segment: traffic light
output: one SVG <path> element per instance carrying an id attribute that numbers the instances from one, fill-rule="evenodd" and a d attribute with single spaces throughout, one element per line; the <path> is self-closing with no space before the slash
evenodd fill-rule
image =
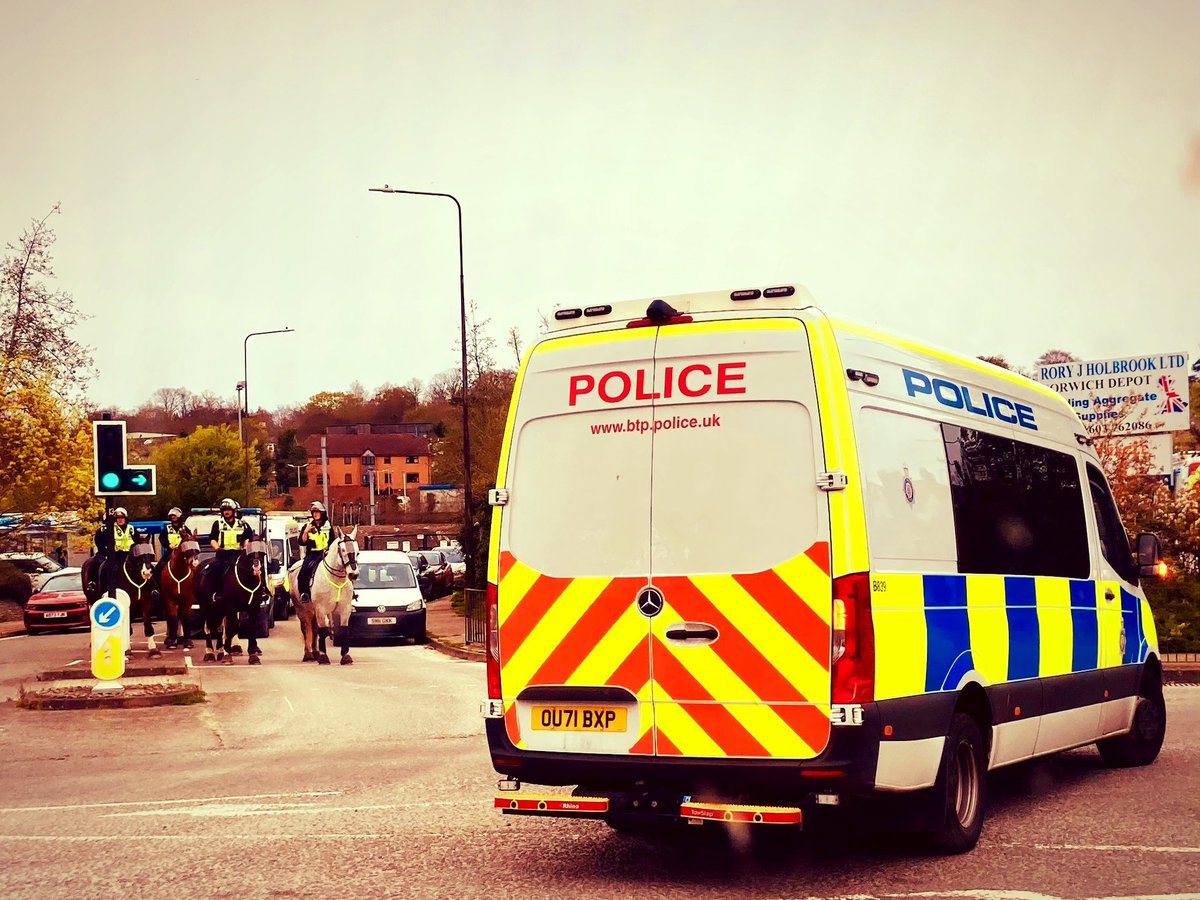
<path id="1" fill-rule="evenodd" d="M 124 421 L 105 421 L 93 421 L 94 453 L 94 473 L 95 477 L 94 492 L 96 496 L 129 495 L 156 495 L 155 465 L 128 465 L 126 461 L 126 425 Z"/>

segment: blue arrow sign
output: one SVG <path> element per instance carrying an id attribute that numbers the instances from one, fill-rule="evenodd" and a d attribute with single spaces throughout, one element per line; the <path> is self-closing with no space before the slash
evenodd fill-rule
<path id="1" fill-rule="evenodd" d="M 105 628 L 115 627 L 120 622 L 120 608 L 114 601 L 105 599 L 97 603 L 93 610 L 93 615 L 94 619 L 99 626 Z"/>

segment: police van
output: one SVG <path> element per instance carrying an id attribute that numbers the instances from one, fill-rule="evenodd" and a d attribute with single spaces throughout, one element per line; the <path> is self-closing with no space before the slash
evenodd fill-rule
<path id="1" fill-rule="evenodd" d="M 527 354 L 518 373 L 500 457 L 489 558 L 486 729 L 494 768 L 503 776 L 494 804 L 506 813 L 600 818 L 617 827 L 663 821 L 801 824 L 823 808 L 872 799 L 952 853 L 975 846 L 986 814 L 987 770 L 1093 742 L 1111 766 L 1147 765 L 1157 757 L 1166 725 L 1154 621 L 1138 581 L 1158 572 L 1158 539 L 1140 534 L 1133 554 L 1092 442 L 1069 405 L 1052 391 L 1005 369 L 825 316 L 802 287 L 785 286 L 558 309 L 548 333 Z M 574 793 L 524 794 L 521 783 L 576 786 Z"/>

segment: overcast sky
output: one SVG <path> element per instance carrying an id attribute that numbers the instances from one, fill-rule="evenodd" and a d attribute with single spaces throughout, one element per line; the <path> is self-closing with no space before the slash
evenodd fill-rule
<path id="1" fill-rule="evenodd" d="M 4 109 L 0 162 L 0 238 L 8 242 L 58 201 L 57 281 L 92 318 L 80 331 L 100 370 L 90 396 L 101 405 L 135 406 L 162 385 L 233 396 L 246 332 L 290 326 L 297 332 L 250 341 L 250 401 L 254 407 L 301 403 L 316 391 L 423 378 L 452 366 L 459 320 L 454 204 L 444 200 L 368 194 L 378 184 L 455 193 L 464 205 L 466 288 L 498 337 L 515 324 L 529 341 L 553 306 L 790 282 L 806 284 L 827 312 L 976 354 L 997 353 L 1024 364 L 1051 346 L 1088 358 L 1181 350 L 1196 358 L 1200 337 L 1200 2 L 1145 2 L 628 2 L 153 2 L 7 3 L 0 32 Z"/>

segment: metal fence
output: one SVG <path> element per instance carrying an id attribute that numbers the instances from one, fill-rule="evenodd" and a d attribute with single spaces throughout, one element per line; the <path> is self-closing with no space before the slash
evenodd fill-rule
<path id="1" fill-rule="evenodd" d="M 1194 652 L 1185 652 L 1181 653 L 1162 653 L 1162 662 L 1168 662 L 1178 663 L 1187 662 L 1200 662 L 1200 653 Z"/>
<path id="2" fill-rule="evenodd" d="M 484 645 L 487 641 L 486 606 L 487 596 L 485 590 L 471 589 L 465 589 L 465 643 L 469 645 L 473 644 Z"/>

